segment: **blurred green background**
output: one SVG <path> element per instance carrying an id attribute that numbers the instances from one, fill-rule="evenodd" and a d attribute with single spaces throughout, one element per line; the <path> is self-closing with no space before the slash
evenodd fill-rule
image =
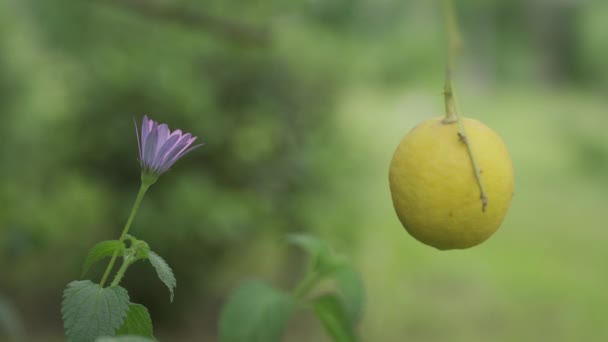
<path id="1" fill-rule="evenodd" d="M 118 237 L 140 183 L 133 119 L 144 115 L 194 133 L 207 145 L 184 158 L 149 191 L 131 232 L 146 241 L 173 266 L 178 282 L 175 303 L 169 304 L 166 290 L 147 265 L 134 265 L 123 283 L 134 301 L 148 305 L 161 341 L 216 341 L 218 312 L 232 290 L 244 280 L 259 276 L 286 290 L 299 279 L 306 264 L 302 254 L 284 244 L 285 233 L 311 231 L 348 256 L 364 276 L 367 292 L 366 312 L 360 331 L 362 341 L 608 341 L 608 325 L 604 321 L 608 305 L 607 231 L 608 187 L 608 21 L 607 1 L 457 1 L 465 43 L 456 78 L 463 114 L 483 121 L 499 133 L 510 149 L 516 172 L 515 200 L 501 229 L 486 243 L 470 250 L 441 252 L 420 244 L 406 234 L 393 212 L 387 182 L 388 164 L 399 139 L 421 120 L 442 114 L 443 29 L 436 1 L 370 0 L 179 0 L 53 0 L 0 0 L 0 341 L 22 333 L 27 341 L 63 341 L 59 308 L 64 285 L 78 277 L 86 251 L 99 240 Z M 326 341 L 321 326 L 307 314 L 299 314 L 290 325 L 284 341 Z M 98 282 L 103 264 L 89 275 Z"/>

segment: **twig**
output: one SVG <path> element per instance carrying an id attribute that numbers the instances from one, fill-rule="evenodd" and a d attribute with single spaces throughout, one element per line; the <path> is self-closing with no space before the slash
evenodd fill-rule
<path id="1" fill-rule="evenodd" d="M 443 6 L 447 37 L 446 66 L 446 76 L 444 90 L 446 117 L 441 121 L 445 124 L 449 124 L 458 123 L 458 136 L 460 141 L 465 144 L 468 152 L 480 192 L 480 197 L 482 204 L 482 211 L 484 213 L 488 204 L 488 200 L 481 177 L 481 171 L 479 167 L 474 154 L 464 126 L 458 115 L 459 109 L 453 84 L 452 71 L 456 53 L 460 50 L 462 44 L 452 0 L 443 0 Z"/>
<path id="2" fill-rule="evenodd" d="M 221 18 L 199 11 L 193 12 L 181 7 L 160 5 L 158 2 L 151 0 L 101 0 L 99 1 L 121 7 L 145 16 L 175 22 L 185 26 L 210 32 L 236 42 L 251 45 L 264 45 L 270 42 L 270 38 L 269 31 L 264 28 L 256 27 L 233 21 Z"/>

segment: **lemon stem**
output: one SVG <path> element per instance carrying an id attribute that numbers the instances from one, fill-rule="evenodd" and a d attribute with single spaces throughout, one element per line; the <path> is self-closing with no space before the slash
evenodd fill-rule
<path id="1" fill-rule="evenodd" d="M 445 124 L 449 124 L 453 123 L 458 122 L 458 118 L 455 111 L 454 94 L 452 84 L 452 78 L 451 74 L 452 72 L 449 66 L 446 70 L 446 79 L 444 87 L 445 109 L 445 118 L 441 121 Z"/>
<path id="2" fill-rule="evenodd" d="M 458 136 L 461 142 L 465 144 L 470 158 L 480 192 L 480 197 L 482 204 L 482 211 L 485 212 L 488 203 L 488 199 L 483 184 L 481 177 L 481 171 L 477 162 L 463 124 L 458 116 L 459 110 L 456 94 L 453 84 L 453 78 L 452 74 L 454 62 L 457 53 L 459 53 L 462 45 L 462 41 L 452 0 L 443 0 L 443 10 L 446 32 L 447 47 L 446 52 L 446 71 L 444 88 L 445 108 L 445 118 L 441 121 L 445 124 L 450 124 L 457 123 L 458 127 Z"/>

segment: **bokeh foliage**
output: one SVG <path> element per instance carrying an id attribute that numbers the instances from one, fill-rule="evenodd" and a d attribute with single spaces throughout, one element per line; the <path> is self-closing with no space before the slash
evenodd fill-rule
<path id="1" fill-rule="evenodd" d="M 219 306 L 240 280 L 252 274 L 291 284 L 301 259 L 280 247 L 284 233 L 312 230 L 356 256 L 370 284 L 370 310 L 374 315 L 364 322 L 364 336 L 376 341 L 387 329 L 394 332 L 384 341 L 400 341 L 401 335 L 428 341 L 449 335 L 471 340 L 498 339 L 489 332 L 446 324 L 447 335 L 428 333 L 441 303 L 427 301 L 461 286 L 477 286 L 489 292 L 465 294 L 481 302 L 472 315 L 480 319 L 492 303 L 499 307 L 498 320 L 523 328 L 527 306 L 509 305 L 507 300 L 522 301 L 526 282 L 552 289 L 530 311 L 539 315 L 552 310 L 543 300 L 559 298 L 559 287 L 546 278 L 533 278 L 534 270 L 515 272 L 524 261 L 500 263 L 521 240 L 567 251 L 569 238 L 562 224 L 578 225 L 577 212 L 588 213 L 586 221 L 596 241 L 600 241 L 598 208 L 607 203 L 599 190 L 607 184 L 608 148 L 604 131 L 608 74 L 605 18 L 608 8 L 604 1 L 458 1 L 466 43 L 459 70 L 463 108 L 497 128 L 513 151 L 518 185 L 511 221 L 506 221 L 504 236 L 496 236 L 498 247 L 484 253 L 502 267 L 503 272 L 472 271 L 467 281 L 412 243 L 404 245 L 387 232 L 401 232 L 387 201 L 385 168 L 397 138 L 422 119 L 439 113 L 443 55 L 441 19 L 435 2 L 387 0 L 187 1 L 99 0 L 86 2 L 73 0 L 2 0 L 0 10 L 0 290 L 22 314 L 33 337 L 45 341 L 62 332 L 58 310 L 63 284 L 78 274 L 86 251 L 98 240 L 117 238 L 139 185 L 133 119 L 146 115 L 197 134 L 207 145 L 181 161 L 150 190 L 132 230 L 167 258 L 180 281 L 175 304 L 168 306 L 164 290 L 147 268 L 138 268 L 125 280 L 139 302 L 147 304 L 162 336 L 186 340 L 191 336 L 212 339 Z M 523 295 L 501 296 L 499 284 L 512 271 Z M 384 285 L 410 281 L 405 289 L 421 294 L 420 301 L 382 289 Z M 546 242 L 536 226 L 558 226 L 557 242 Z M 556 266 L 531 247 L 528 256 L 538 258 L 537 268 Z M 305 317 L 292 338 L 312 336 Z M 566 314 L 570 337 L 584 326 Z M 496 329 L 501 336 L 524 338 L 526 332 Z M 575 245 L 573 254 L 600 251 Z M 435 270 L 416 265 L 414 258 L 425 259 Z M 575 314 L 584 305 L 587 298 L 569 306 Z M 588 336 L 608 336 L 598 327 Z M 404 317 L 406 324 L 390 319 L 380 317 Z M 185 319 L 191 312 L 201 320 Z M 541 221 L 538 210 L 551 219 Z M 534 233 L 516 235 L 525 228 Z M 549 253 L 557 264 L 558 253 Z"/>

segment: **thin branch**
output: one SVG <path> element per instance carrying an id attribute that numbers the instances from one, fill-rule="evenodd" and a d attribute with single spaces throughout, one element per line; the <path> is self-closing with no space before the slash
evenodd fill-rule
<path id="1" fill-rule="evenodd" d="M 441 121 L 445 124 L 449 124 L 458 123 L 458 136 L 461 142 L 466 146 L 480 193 L 482 212 L 485 212 L 488 202 L 488 198 L 482 181 L 480 169 L 474 154 L 463 123 L 459 116 L 460 113 L 455 90 L 453 84 L 452 70 L 457 54 L 461 48 L 462 44 L 462 39 L 459 31 L 458 24 L 453 4 L 453 0 L 444 0 L 443 4 L 446 33 L 447 46 L 446 57 L 446 77 L 444 90 L 446 117 Z"/>
<path id="2" fill-rule="evenodd" d="M 252 26 L 226 19 L 217 17 L 201 11 L 191 11 L 185 8 L 173 6 L 162 5 L 155 1 L 151 0 L 100 0 L 101 2 L 124 8 L 140 15 L 170 22 L 174 22 L 187 27 L 212 33 L 237 43 L 251 45 L 265 45 L 270 42 L 270 36 L 269 31 L 265 28 Z"/>

